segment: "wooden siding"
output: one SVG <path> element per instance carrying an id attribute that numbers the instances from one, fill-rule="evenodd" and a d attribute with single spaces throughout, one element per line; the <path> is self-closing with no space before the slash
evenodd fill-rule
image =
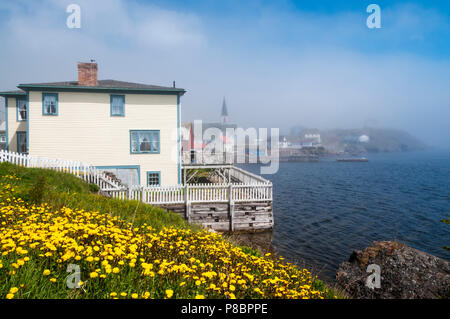
<path id="1" fill-rule="evenodd" d="M 146 171 L 161 171 L 161 185 L 173 185 L 178 183 L 177 130 L 177 95 L 149 94 L 125 94 L 125 117 L 110 116 L 110 93 L 58 92 L 58 116 L 42 116 L 42 92 L 30 91 L 29 96 L 30 113 L 29 134 L 29 153 L 33 155 L 81 161 L 98 166 L 140 165 L 141 183 L 146 180 Z M 160 154 L 130 154 L 130 130 L 160 130 Z"/>

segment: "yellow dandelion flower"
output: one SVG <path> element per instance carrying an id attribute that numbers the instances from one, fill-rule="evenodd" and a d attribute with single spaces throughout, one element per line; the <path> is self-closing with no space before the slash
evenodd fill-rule
<path id="1" fill-rule="evenodd" d="M 165 291 L 167 298 L 171 298 L 173 295 L 173 290 L 169 289 L 168 289 Z"/>
<path id="2" fill-rule="evenodd" d="M 15 294 L 18 290 L 18 288 L 16 287 L 12 287 L 9 292 L 13 294 Z"/>

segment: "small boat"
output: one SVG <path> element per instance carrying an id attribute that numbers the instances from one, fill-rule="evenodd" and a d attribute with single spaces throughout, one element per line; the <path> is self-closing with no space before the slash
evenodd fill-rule
<path id="1" fill-rule="evenodd" d="M 366 157 L 363 157 L 359 158 L 344 158 L 336 159 L 336 161 L 341 162 L 368 162 L 368 159 Z"/>

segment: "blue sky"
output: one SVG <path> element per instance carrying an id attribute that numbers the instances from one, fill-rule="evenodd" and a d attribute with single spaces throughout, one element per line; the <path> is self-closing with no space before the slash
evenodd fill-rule
<path id="1" fill-rule="evenodd" d="M 211 37 L 223 27 L 240 32 L 242 28 L 234 27 L 230 23 L 237 23 L 245 29 L 251 28 L 251 22 L 266 19 L 273 22 L 269 26 L 272 32 L 262 34 L 257 38 L 258 46 L 265 46 L 264 39 L 276 40 L 277 44 L 292 49 L 300 48 L 312 39 L 305 34 L 299 33 L 298 22 L 304 18 L 316 19 L 326 21 L 325 27 L 336 22 L 337 29 L 335 43 L 366 52 L 390 52 L 394 51 L 409 52 L 443 58 L 448 57 L 450 50 L 450 43 L 448 39 L 450 35 L 450 1 L 397 1 L 393 0 L 377 1 L 354 0 L 340 1 L 334 0 L 300 1 L 157 1 L 149 1 L 141 0 L 140 3 L 152 3 L 176 10 L 181 10 L 201 15 L 211 30 Z M 373 32 L 365 26 L 364 22 L 368 15 L 365 10 L 370 3 L 377 3 L 382 9 L 383 32 Z M 325 40 L 323 34 L 317 41 Z M 421 37 L 421 44 L 416 40 Z"/>
<path id="2" fill-rule="evenodd" d="M 0 38 L 3 46 L 0 52 L 0 90 L 14 89 L 18 83 L 70 80 L 76 79 L 76 62 L 94 58 L 99 64 L 99 77 L 169 86 L 174 81 L 189 92 L 183 97 L 183 120 L 203 119 L 211 121 L 218 119 L 222 97 L 227 96 L 230 116 L 234 122 L 246 126 L 287 128 L 298 124 L 317 128 L 356 127 L 367 125 L 405 129 L 427 142 L 436 145 L 450 145 L 450 3 L 446 1 L 330 1 L 200 1 L 50 0 L 36 1 L 19 0 L 0 3 Z M 65 24 L 67 16 L 65 9 L 72 2 L 81 6 L 82 29 L 68 29 Z M 365 23 L 368 16 L 366 8 L 371 2 L 381 6 L 381 29 L 368 29 Z"/>

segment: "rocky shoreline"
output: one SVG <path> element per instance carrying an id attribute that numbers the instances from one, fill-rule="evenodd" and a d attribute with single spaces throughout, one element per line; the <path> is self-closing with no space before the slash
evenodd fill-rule
<path id="1" fill-rule="evenodd" d="M 337 270 L 336 279 L 337 286 L 352 298 L 375 299 L 446 299 L 450 298 L 450 263 L 437 257 L 397 242 L 387 241 L 378 241 L 362 251 L 355 251 L 350 257 L 349 261 L 342 263 Z"/>
<path id="2" fill-rule="evenodd" d="M 348 261 L 341 263 L 338 268 L 335 282 L 328 282 L 329 285 L 337 288 L 350 298 L 361 299 L 450 299 L 450 262 L 398 242 L 388 241 L 376 241 L 363 250 L 354 251 Z M 271 244 L 273 232 L 255 233 L 223 234 L 235 244 L 248 246 L 264 254 L 268 252 L 277 255 L 276 251 Z M 376 274 L 379 270 L 379 288 L 376 284 Z"/>

